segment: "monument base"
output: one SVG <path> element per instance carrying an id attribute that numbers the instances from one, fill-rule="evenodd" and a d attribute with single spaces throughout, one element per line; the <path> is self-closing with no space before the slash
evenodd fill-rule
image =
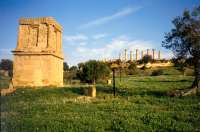
<path id="1" fill-rule="evenodd" d="M 21 53 L 19 54 L 14 54 L 14 61 L 13 68 L 14 66 L 13 77 L 13 86 L 16 87 L 34 87 L 53 86 L 63 86 L 63 59 L 57 56 L 50 54 L 25 54 Z"/>

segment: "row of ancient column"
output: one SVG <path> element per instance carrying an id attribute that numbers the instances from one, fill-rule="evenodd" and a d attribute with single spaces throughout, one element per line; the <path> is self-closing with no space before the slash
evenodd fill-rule
<path id="1" fill-rule="evenodd" d="M 153 61 L 154 60 L 160 60 L 161 58 L 161 54 L 160 49 L 158 52 L 156 56 L 156 50 L 154 49 L 151 50 L 149 49 L 146 50 L 146 54 L 144 50 L 139 51 L 137 48 L 135 51 L 135 59 L 136 61 L 142 59 L 145 55 L 149 55 L 152 56 Z M 133 61 L 134 59 L 134 54 L 132 50 L 130 50 L 130 54 L 129 54 L 130 56 L 128 60 L 128 58 L 127 49 L 125 49 L 123 54 L 121 53 L 119 53 L 119 58 L 120 60 L 129 61 L 127 60 Z M 141 53 L 141 56 L 138 54 Z"/>

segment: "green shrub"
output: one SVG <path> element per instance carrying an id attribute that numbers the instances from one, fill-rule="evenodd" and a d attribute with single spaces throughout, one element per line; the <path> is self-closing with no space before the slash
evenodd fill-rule
<path id="1" fill-rule="evenodd" d="M 132 62 L 133 63 L 129 63 L 131 64 L 129 65 L 127 70 L 128 74 L 129 75 L 133 75 L 137 73 L 137 69 L 136 64 Z"/>
<path id="2" fill-rule="evenodd" d="M 164 75 L 163 74 L 163 70 L 162 69 L 158 69 L 158 70 L 153 71 L 151 75 L 154 76 Z"/>
<path id="3" fill-rule="evenodd" d="M 99 80 L 104 80 L 108 78 L 110 74 L 110 72 L 111 72 L 109 68 L 105 63 L 99 61 L 93 60 L 91 60 L 81 64 L 81 69 L 80 67 L 77 73 L 77 77 L 83 82 L 92 83 L 94 83 Z"/>

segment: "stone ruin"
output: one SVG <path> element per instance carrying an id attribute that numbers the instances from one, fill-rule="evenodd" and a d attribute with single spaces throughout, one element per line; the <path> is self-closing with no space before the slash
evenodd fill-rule
<path id="1" fill-rule="evenodd" d="M 128 60 L 127 53 L 127 49 L 124 50 L 124 55 L 123 57 L 121 53 L 119 53 L 119 59 L 123 61 L 129 61 L 127 60 L 133 61 L 133 60 L 137 61 L 142 59 L 145 55 L 149 55 L 153 57 L 151 58 L 154 60 L 161 60 L 161 54 L 160 49 L 158 52 L 156 57 L 156 50 L 154 49 L 152 49 L 152 51 L 149 49 L 146 50 L 146 54 L 143 49 L 142 51 L 141 49 L 141 55 L 140 57 L 140 53 L 139 49 L 137 49 L 135 50 L 135 54 L 133 54 L 133 50 L 130 50 L 130 55 L 129 53 L 130 58 Z M 134 57 L 135 55 L 135 59 L 133 59 Z"/>
<path id="2" fill-rule="evenodd" d="M 14 56 L 13 69 L 13 75 L 12 82 L 14 87 L 24 87 L 31 86 L 29 87 L 48 86 L 63 86 L 63 60 L 64 60 L 62 48 L 62 27 L 51 17 L 46 17 L 44 18 L 21 18 L 19 21 L 19 25 L 18 40 L 16 50 L 12 51 Z"/>

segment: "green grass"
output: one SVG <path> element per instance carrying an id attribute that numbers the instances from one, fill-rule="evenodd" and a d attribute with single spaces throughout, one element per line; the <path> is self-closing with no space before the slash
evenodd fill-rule
<path id="1" fill-rule="evenodd" d="M 0 76 L 0 90 L 3 89 L 8 88 L 10 80 L 10 77 Z"/>
<path id="2" fill-rule="evenodd" d="M 169 69 L 168 74 L 157 76 L 133 76 L 123 77 L 121 83 L 119 82 L 119 78 L 117 78 L 117 95 L 114 99 L 112 92 L 112 86 L 100 84 L 97 85 L 97 95 L 96 99 L 80 98 L 83 94 L 83 87 L 74 87 L 52 88 L 54 87 L 35 89 L 19 89 L 14 93 L 5 97 L 1 97 L 1 127 L 2 131 L 49 131 L 86 131 L 84 132 L 93 131 L 158 131 L 200 131 L 200 96 L 178 97 L 169 97 L 165 96 L 166 91 L 174 89 L 179 89 L 186 88 L 191 85 L 193 78 L 192 76 L 183 76 L 179 74 L 174 74 Z"/>

